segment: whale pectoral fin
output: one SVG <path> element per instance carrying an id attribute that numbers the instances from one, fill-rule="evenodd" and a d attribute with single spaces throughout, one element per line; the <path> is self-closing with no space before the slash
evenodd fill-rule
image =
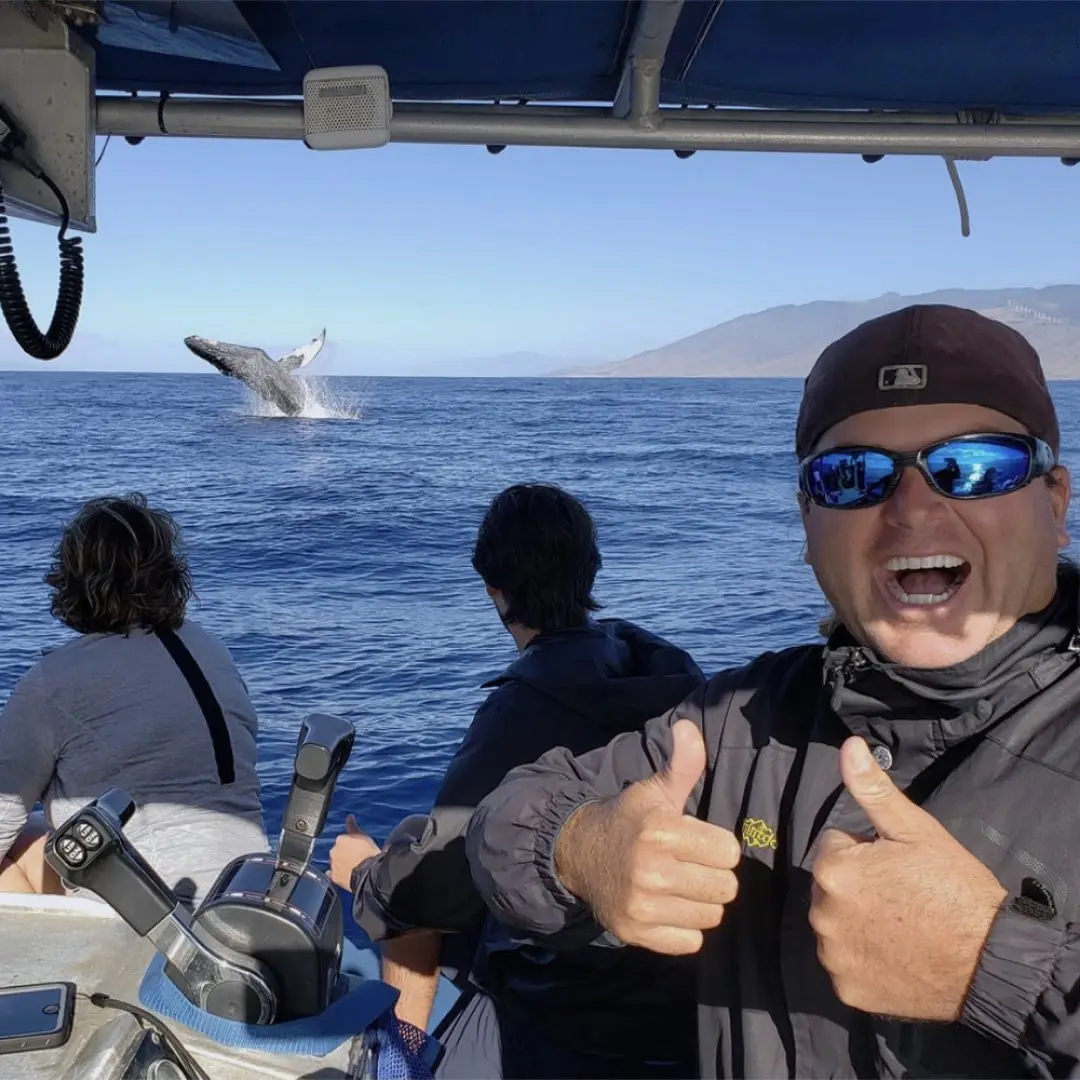
<path id="1" fill-rule="evenodd" d="M 233 344 L 192 336 L 185 339 L 184 343 L 189 350 L 227 376 L 243 379 L 253 370 L 257 370 L 259 366 L 273 364 L 269 356 L 260 348 Z"/>
<path id="2" fill-rule="evenodd" d="M 326 332 L 324 328 L 320 335 L 307 344 L 291 351 L 280 358 L 278 364 L 283 370 L 291 372 L 307 366 L 313 361 L 322 349 L 325 343 L 325 336 Z"/>

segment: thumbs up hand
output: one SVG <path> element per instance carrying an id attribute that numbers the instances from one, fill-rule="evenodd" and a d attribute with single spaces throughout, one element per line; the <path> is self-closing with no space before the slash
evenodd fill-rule
<path id="1" fill-rule="evenodd" d="M 588 804 L 573 813 L 561 830 L 555 849 L 555 868 L 565 888 L 586 902 L 599 922 L 624 942 L 675 956 L 699 951 L 703 942 L 703 931 L 719 925 L 725 905 L 733 900 L 738 889 L 734 871 L 740 859 L 740 843 L 730 831 L 684 814 L 687 801 L 706 769 L 706 750 L 700 728 L 685 718 L 672 725 L 673 753 L 664 771 L 626 788 L 617 798 Z"/>
<path id="2" fill-rule="evenodd" d="M 813 869 L 814 880 L 810 922 L 818 938 L 818 957 L 830 976 L 837 995 L 845 1004 L 865 1012 L 909 1020 L 954 1021 L 959 1015 L 984 944 L 1006 892 L 989 869 L 967 851 L 934 817 L 910 801 L 875 762 L 865 741 L 854 736 L 841 747 L 841 775 L 848 792 L 866 814 L 877 835 L 864 838 L 836 830 L 825 831 Z"/>
<path id="3" fill-rule="evenodd" d="M 349 814 L 346 820 L 346 832 L 337 837 L 329 853 L 330 879 L 337 885 L 347 891 L 351 890 L 351 875 L 356 866 L 363 861 L 380 853 L 380 849 L 376 842 L 360 830 L 353 815 Z"/>

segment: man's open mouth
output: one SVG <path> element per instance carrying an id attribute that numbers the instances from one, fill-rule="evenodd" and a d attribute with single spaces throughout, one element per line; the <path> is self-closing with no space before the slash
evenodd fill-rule
<path id="1" fill-rule="evenodd" d="M 967 578 L 971 569 L 970 564 L 955 555 L 943 554 L 911 557 L 894 557 L 886 563 L 886 585 L 893 597 L 903 604 L 929 606 L 943 604 L 953 597 Z"/>

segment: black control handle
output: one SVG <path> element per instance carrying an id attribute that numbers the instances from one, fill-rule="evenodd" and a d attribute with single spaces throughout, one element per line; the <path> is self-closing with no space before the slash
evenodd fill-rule
<path id="1" fill-rule="evenodd" d="M 328 714 L 315 713 L 306 717 L 302 724 L 298 738 L 294 767 L 297 776 L 316 782 L 329 785 L 331 793 L 337 777 L 350 755 L 355 737 L 355 728 L 348 720 Z"/>
<path id="2" fill-rule="evenodd" d="M 301 725 L 294 762 L 294 775 L 283 820 L 278 857 L 279 868 L 287 865 L 302 870 L 310 863 L 315 841 L 323 828 L 338 778 L 351 753 L 355 737 L 355 728 L 349 721 L 333 715 L 318 713 L 307 716 Z"/>
<path id="3" fill-rule="evenodd" d="M 44 859 L 68 886 L 92 890 L 113 909 L 143 938 L 177 908 L 179 899 L 124 836 L 123 828 L 135 811 L 134 801 L 121 789 L 113 788 L 74 814 L 53 833 L 46 845 Z"/>
<path id="4" fill-rule="evenodd" d="M 134 814 L 136 806 L 133 799 L 125 792 L 118 788 L 111 788 L 95 801 L 96 806 L 106 814 L 112 814 L 118 822 L 121 828 L 126 826 Z"/>

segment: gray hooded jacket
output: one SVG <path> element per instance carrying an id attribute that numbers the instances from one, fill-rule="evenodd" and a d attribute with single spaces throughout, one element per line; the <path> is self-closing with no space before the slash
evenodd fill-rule
<path id="1" fill-rule="evenodd" d="M 561 886 L 551 856 L 559 829 L 573 810 L 588 800 L 609 796 L 664 767 L 671 750 L 670 726 L 682 716 L 701 725 L 710 763 L 688 804 L 688 812 L 731 830 L 743 840 L 739 895 L 703 946 L 698 1012 L 702 1077 L 951 1077 L 1080 1076 L 1080 646 L 1077 572 L 1063 568 L 1055 601 L 962 665 L 931 671 L 906 670 L 884 663 L 848 638 L 763 655 L 745 667 L 720 673 L 681 706 L 579 758 L 559 749 L 515 771 L 480 805 L 470 825 L 466 847 L 476 885 L 500 920 L 544 941 L 591 940 L 599 931 L 588 910 Z M 995 873 L 1010 895 L 992 927 L 958 1024 L 904 1024 L 854 1011 L 840 1002 L 816 954 L 816 938 L 808 921 L 812 864 L 824 828 L 867 831 L 869 821 L 841 784 L 838 747 L 852 732 L 891 752 L 891 777 Z"/>

